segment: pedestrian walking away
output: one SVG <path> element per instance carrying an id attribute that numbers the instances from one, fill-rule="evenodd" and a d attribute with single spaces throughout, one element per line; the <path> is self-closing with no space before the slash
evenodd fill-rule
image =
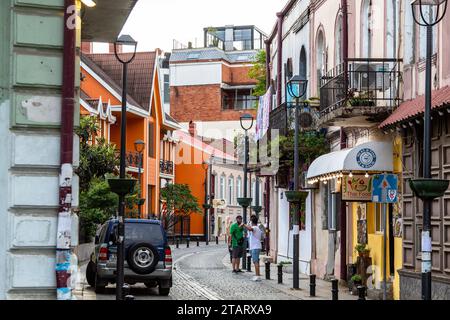
<path id="1" fill-rule="evenodd" d="M 230 230 L 231 239 L 232 253 L 232 259 L 233 273 L 238 273 L 243 271 L 239 269 L 240 264 L 240 260 L 243 256 L 244 250 L 244 226 L 242 222 L 242 216 L 236 216 L 236 222 L 231 225 Z"/>
<path id="2" fill-rule="evenodd" d="M 252 260 L 255 267 L 255 276 L 252 281 L 261 281 L 260 266 L 260 255 L 262 247 L 261 240 L 263 235 L 261 230 L 258 225 L 258 219 L 256 215 L 252 215 L 250 219 L 251 225 L 245 226 L 249 232 L 248 234 L 249 240 L 249 248 L 251 255 Z"/>

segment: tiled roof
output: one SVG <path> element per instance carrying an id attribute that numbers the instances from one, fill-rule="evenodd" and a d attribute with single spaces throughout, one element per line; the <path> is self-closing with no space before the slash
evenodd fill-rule
<path id="1" fill-rule="evenodd" d="M 127 81 L 128 85 L 128 93 L 134 100 L 138 102 L 138 106 L 147 111 L 148 111 L 151 103 L 151 97 L 154 71 L 156 59 L 156 52 L 137 52 L 134 60 L 128 66 L 128 77 Z M 87 54 L 88 59 L 89 58 L 100 68 L 121 88 L 122 86 L 122 65 L 116 58 L 114 54 Z M 131 53 L 125 53 L 120 55 L 125 60 L 131 58 Z"/>
<path id="2" fill-rule="evenodd" d="M 170 57 L 170 62 L 190 61 L 203 60 L 223 60 L 227 61 L 231 63 L 237 62 L 239 63 L 252 62 L 256 56 L 257 52 L 256 50 L 248 51 L 237 51 L 227 52 L 222 50 L 218 48 L 203 48 L 201 49 L 194 49 L 174 50 Z"/>
<path id="3" fill-rule="evenodd" d="M 415 99 L 404 102 L 395 110 L 393 114 L 382 123 L 378 127 L 383 128 L 397 123 L 420 115 L 424 113 L 425 105 L 425 96 L 420 96 Z M 432 91 L 432 109 L 437 109 L 442 107 L 446 105 L 450 105 L 450 86 L 447 86 L 437 90 Z"/>

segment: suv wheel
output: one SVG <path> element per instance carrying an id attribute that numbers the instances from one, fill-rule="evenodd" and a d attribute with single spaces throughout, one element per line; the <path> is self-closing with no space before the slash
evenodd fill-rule
<path id="1" fill-rule="evenodd" d="M 91 261 L 90 260 L 86 268 L 86 280 L 90 287 L 94 287 L 95 285 L 96 272 L 96 268 L 95 264 Z"/>
<path id="2" fill-rule="evenodd" d="M 170 288 L 163 288 L 159 287 L 159 295 L 162 296 L 168 296 L 170 293 Z"/>
<path id="3" fill-rule="evenodd" d="M 105 293 L 106 285 L 108 284 L 106 284 L 99 279 L 98 275 L 96 275 L 95 280 L 95 285 L 94 287 L 95 293 L 100 294 L 101 294 Z"/>
<path id="4" fill-rule="evenodd" d="M 148 243 L 137 243 L 130 248 L 128 252 L 127 259 L 128 265 L 135 273 L 140 274 L 148 274 L 153 272 L 158 262 L 159 258 L 158 252 L 154 246 Z"/>

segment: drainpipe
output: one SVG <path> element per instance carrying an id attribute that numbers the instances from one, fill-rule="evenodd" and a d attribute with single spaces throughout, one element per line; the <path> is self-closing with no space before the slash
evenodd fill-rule
<path id="1" fill-rule="evenodd" d="M 340 216 L 341 216 L 340 221 L 340 280 L 347 280 L 347 214 L 346 202 L 341 201 Z M 347 0 L 341 0 L 341 4 L 343 20 L 343 29 L 342 46 L 343 50 L 344 70 L 344 79 L 345 91 L 348 87 L 348 39 L 349 38 L 348 31 L 348 5 Z M 347 137 L 343 128 L 341 126 L 340 133 L 340 146 L 341 150 L 347 148 Z"/>
<path id="2" fill-rule="evenodd" d="M 271 74 L 270 70 L 271 56 L 271 51 L 270 53 L 271 46 L 271 42 L 267 41 L 265 41 L 266 59 L 266 90 L 269 89 L 271 82 Z"/>
<path id="3" fill-rule="evenodd" d="M 61 154 L 61 169 L 59 181 L 59 206 L 56 248 L 56 262 L 57 300 L 68 300 L 72 299 L 72 289 L 70 284 L 71 248 L 71 229 L 72 207 L 73 160 L 73 145 L 74 123 L 75 89 L 75 57 L 76 35 L 76 22 L 77 12 L 75 0 L 65 0 L 64 25 L 63 75 L 62 90 L 61 135 L 60 156 Z"/>
<path id="4" fill-rule="evenodd" d="M 277 106 L 275 107 L 279 107 L 282 103 L 282 82 L 283 78 L 282 73 L 282 35 L 283 32 L 282 27 L 284 15 L 282 12 L 280 12 L 276 14 L 278 19 L 277 24 Z"/>

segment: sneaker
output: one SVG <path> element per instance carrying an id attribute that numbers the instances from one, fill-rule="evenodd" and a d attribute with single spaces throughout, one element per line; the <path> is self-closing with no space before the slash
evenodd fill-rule
<path id="1" fill-rule="evenodd" d="M 256 276 L 256 280 L 254 280 L 258 282 L 262 281 L 262 280 L 261 276 Z"/>
<path id="2" fill-rule="evenodd" d="M 236 270 L 237 273 L 242 273 L 244 272 L 240 269 Z"/>

